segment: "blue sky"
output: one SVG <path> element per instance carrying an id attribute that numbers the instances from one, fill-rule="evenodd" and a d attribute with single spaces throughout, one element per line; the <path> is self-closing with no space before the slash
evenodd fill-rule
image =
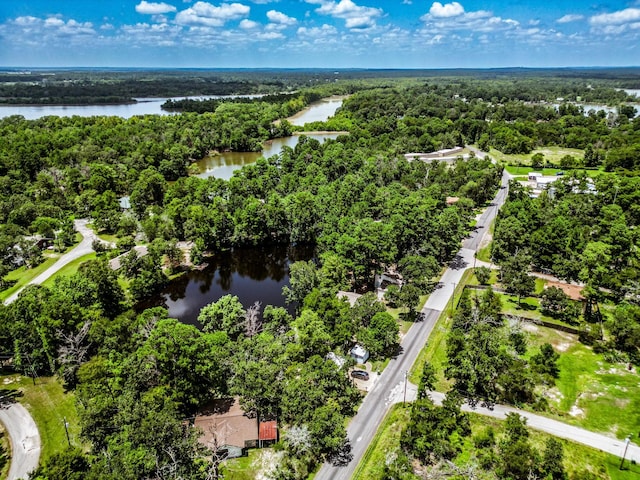
<path id="1" fill-rule="evenodd" d="M 605 0 L 602 4 L 596 0 L 542 0 L 486 1 L 468 0 L 435 2 L 422 0 L 233 0 L 227 2 L 180 0 L 153 1 L 137 0 L 0 0 L 0 66 L 90 66 L 161 67 L 240 67 L 397 68 L 598 66 L 640 66 L 640 0 Z"/>

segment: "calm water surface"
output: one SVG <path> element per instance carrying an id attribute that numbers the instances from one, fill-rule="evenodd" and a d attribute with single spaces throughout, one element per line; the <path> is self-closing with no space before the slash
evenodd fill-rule
<path id="1" fill-rule="evenodd" d="M 51 115 L 68 117 L 76 115 L 84 117 L 99 116 L 117 116 L 123 118 L 130 118 L 137 115 L 157 114 L 158 115 L 170 115 L 178 113 L 161 110 L 161 105 L 165 103 L 169 98 L 137 98 L 137 103 L 122 105 L 89 105 L 71 106 L 55 105 L 51 106 L 35 105 L 27 105 L 23 106 L 15 105 L 0 105 L 0 118 L 15 115 L 21 115 L 28 120 L 32 120 Z M 189 98 L 197 99 L 226 98 L 258 98 L 262 95 L 240 95 L 236 96 L 208 96 L 186 97 L 171 97 L 175 100 Z"/>
<path id="2" fill-rule="evenodd" d="M 221 178 L 227 180 L 231 178 L 234 171 L 239 169 L 246 165 L 254 164 L 261 157 L 268 158 L 274 155 L 279 154 L 284 146 L 295 147 L 299 140 L 300 135 L 293 135 L 293 136 L 275 139 L 265 143 L 263 152 L 225 152 L 218 154 L 208 156 L 196 162 L 199 168 L 200 173 L 198 176 L 202 178 L 212 177 Z M 308 138 L 313 138 L 321 142 L 321 143 L 328 139 L 336 139 L 341 133 L 336 132 L 330 133 L 318 133 L 310 132 L 305 134 Z"/>
<path id="3" fill-rule="evenodd" d="M 289 118 L 290 123 L 297 126 L 302 126 L 309 122 L 324 121 L 335 114 L 336 110 L 342 106 L 343 101 L 343 97 L 330 97 L 310 104 L 308 108 Z"/>
<path id="4" fill-rule="evenodd" d="M 220 253 L 207 259 L 208 267 L 201 271 L 191 271 L 173 281 L 157 296 L 139 306 L 140 309 L 156 306 L 164 306 L 168 308 L 169 316 L 199 327 L 197 317 L 201 308 L 227 294 L 236 295 L 246 309 L 256 301 L 261 301 L 263 310 L 266 305 L 287 307 L 291 313 L 295 306 L 287 306 L 282 295 L 282 287 L 289 284 L 289 264 L 295 261 L 312 259 L 314 255 L 314 247 L 306 245 L 301 246 L 274 246 L 240 249 Z"/>

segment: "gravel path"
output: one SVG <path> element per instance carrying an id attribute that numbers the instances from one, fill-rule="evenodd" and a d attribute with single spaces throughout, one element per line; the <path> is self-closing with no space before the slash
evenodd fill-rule
<path id="1" fill-rule="evenodd" d="M 0 406 L 0 420 L 9 434 L 12 449 L 11 456 L 11 463 L 7 480 L 11 480 L 26 479 L 31 471 L 37 468 L 41 449 L 41 443 L 39 433 L 36 425 L 28 411 L 20 403 L 10 403 Z"/>

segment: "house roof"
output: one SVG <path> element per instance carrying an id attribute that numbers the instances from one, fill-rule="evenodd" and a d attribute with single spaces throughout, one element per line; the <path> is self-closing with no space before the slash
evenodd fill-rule
<path id="1" fill-rule="evenodd" d="M 218 446 L 229 445 L 245 448 L 245 443 L 258 440 L 259 436 L 257 418 L 249 418 L 242 409 L 239 402 L 239 398 L 215 399 L 197 414 L 194 422 L 195 426 L 200 428 L 203 432 L 199 439 L 200 444 L 210 447 L 214 442 L 214 438 Z"/>
<path id="2" fill-rule="evenodd" d="M 365 348 L 358 344 L 357 344 L 351 349 L 350 354 L 359 357 L 363 357 L 368 355 L 368 351 Z"/>
<path id="3" fill-rule="evenodd" d="M 259 426 L 259 440 L 277 440 L 277 421 L 267 421 L 265 422 L 261 422 Z"/>

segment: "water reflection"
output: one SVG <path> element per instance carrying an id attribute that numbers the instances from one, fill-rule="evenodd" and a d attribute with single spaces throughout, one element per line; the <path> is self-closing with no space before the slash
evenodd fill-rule
<path id="1" fill-rule="evenodd" d="M 270 305 L 287 307 L 282 296 L 282 287 L 289 284 L 289 275 L 288 270 L 290 263 L 300 260 L 308 260 L 314 257 L 314 247 L 307 245 L 295 246 L 272 246 L 238 249 L 217 254 L 207 259 L 208 267 L 200 271 L 196 270 L 189 272 L 175 280 L 158 295 L 149 301 L 139 305 L 138 309 L 162 305 L 168 308 L 170 317 L 177 318 L 186 323 L 198 326 L 197 317 L 201 308 L 227 294 L 236 295 L 246 309 L 256 301 L 261 301 L 263 307 Z M 289 312 L 293 311 L 294 306 L 288 306 Z"/>
<path id="2" fill-rule="evenodd" d="M 208 156 L 196 162 L 199 168 L 200 173 L 198 176 L 202 178 L 213 177 L 227 180 L 231 178 L 234 171 L 239 169 L 246 165 L 254 164 L 261 157 L 268 158 L 274 155 L 279 154 L 284 146 L 295 147 L 299 141 L 300 135 L 293 135 L 293 136 L 275 139 L 265 143 L 264 148 L 262 152 L 225 152 L 218 154 Z M 328 139 L 335 139 L 344 132 L 319 133 L 314 132 L 304 133 L 308 137 L 323 142 Z"/>

